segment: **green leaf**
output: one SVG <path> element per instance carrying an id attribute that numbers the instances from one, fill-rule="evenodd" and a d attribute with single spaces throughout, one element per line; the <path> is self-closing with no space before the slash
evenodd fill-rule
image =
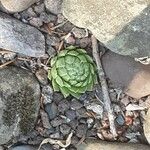
<path id="1" fill-rule="evenodd" d="M 83 55 L 78 55 L 77 57 L 79 58 L 81 62 L 87 62 L 87 60 L 85 56 Z"/>
<path id="2" fill-rule="evenodd" d="M 90 71 L 94 76 L 95 72 L 94 68 L 92 64 L 90 64 Z"/>
<path id="3" fill-rule="evenodd" d="M 57 76 L 56 80 L 55 78 L 57 84 L 62 87 L 64 86 L 63 79 L 62 81 L 61 77 Z"/>
<path id="4" fill-rule="evenodd" d="M 51 65 L 52 68 L 55 63 L 56 63 L 57 57 L 58 56 L 52 58 L 50 63 Z"/>
<path id="5" fill-rule="evenodd" d="M 85 56 L 88 62 L 93 64 L 93 60 L 89 55 L 85 54 Z"/>
<path id="6" fill-rule="evenodd" d="M 52 79 L 51 70 L 48 70 L 48 79 L 51 80 Z"/>
<path id="7" fill-rule="evenodd" d="M 87 89 L 87 85 L 83 87 L 79 87 L 77 93 L 85 93 L 85 92 Z"/>
<path id="8" fill-rule="evenodd" d="M 69 81 L 71 77 L 67 74 L 68 75 L 62 76 L 62 79 L 68 82 Z"/>
<path id="9" fill-rule="evenodd" d="M 71 88 L 71 85 L 68 83 L 64 81 L 64 86 L 68 88 Z"/>
<path id="10" fill-rule="evenodd" d="M 65 58 L 65 62 L 68 64 L 73 64 L 75 60 L 75 57 L 70 55 L 66 55 Z"/>
<path id="11" fill-rule="evenodd" d="M 73 50 L 77 48 L 76 47 L 71 45 L 72 46 L 69 46 L 65 49 L 69 50 Z"/>
<path id="12" fill-rule="evenodd" d="M 60 90 L 62 94 L 63 94 L 65 98 L 69 96 L 69 94 L 70 94 L 68 89 L 65 87 L 60 87 Z"/>
<path id="13" fill-rule="evenodd" d="M 92 79 L 91 81 L 87 86 L 87 91 L 92 91 L 93 90 L 93 86 L 94 86 Z"/>
<path id="14" fill-rule="evenodd" d="M 69 80 L 69 83 L 72 85 L 76 85 L 77 83 L 77 81 L 75 80 Z"/>
<path id="15" fill-rule="evenodd" d="M 75 49 L 81 54 L 86 54 L 87 52 L 83 49 Z"/>
<path id="16" fill-rule="evenodd" d="M 66 55 L 68 51 L 69 50 L 63 50 L 59 52 L 58 57 L 62 57 Z"/>
<path id="17" fill-rule="evenodd" d="M 58 75 L 57 74 L 56 66 L 53 66 L 51 70 L 51 77 L 55 79 Z"/>
<path id="18" fill-rule="evenodd" d="M 79 87 L 83 85 L 83 82 L 79 82 L 74 86 Z"/>
<path id="19" fill-rule="evenodd" d="M 66 67 L 65 66 L 65 58 L 63 57 L 59 58 L 58 58 L 56 62 L 56 68 Z"/>
<path id="20" fill-rule="evenodd" d="M 67 76 L 67 71 L 65 67 L 61 67 L 63 68 L 58 68 L 57 71 L 59 76 L 62 77 Z"/>
<path id="21" fill-rule="evenodd" d="M 78 52 L 74 50 L 70 50 L 70 52 L 69 50 L 67 54 L 73 56 L 78 56 L 80 54 Z"/>
<path id="22" fill-rule="evenodd" d="M 52 83 L 52 84 L 54 91 L 59 91 L 59 86 L 53 78 Z"/>
<path id="23" fill-rule="evenodd" d="M 93 79 L 94 80 L 94 84 L 98 84 L 97 75 L 95 72 Z"/>
<path id="24" fill-rule="evenodd" d="M 78 93 L 71 92 L 70 94 L 74 97 L 78 99 L 82 96 L 80 95 L 82 94 Z"/>

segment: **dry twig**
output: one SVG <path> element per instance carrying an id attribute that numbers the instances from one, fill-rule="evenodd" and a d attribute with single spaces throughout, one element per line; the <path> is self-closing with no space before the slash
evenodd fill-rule
<path id="1" fill-rule="evenodd" d="M 6 66 L 14 62 L 16 59 L 14 59 L 12 60 L 7 62 L 1 65 L 0 64 L 0 69 L 1 69 Z"/>
<path id="2" fill-rule="evenodd" d="M 44 139 L 40 145 L 38 149 L 39 150 L 40 150 L 41 146 L 44 144 L 49 143 L 53 145 L 57 144 L 58 145 L 63 148 L 65 149 L 63 150 L 65 150 L 66 147 L 67 148 L 71 143 L 71 139 L 73 135 L 73 132 L 71 132 L 68 136 L 65 142 L 65 144 L 60 140 L 56 140 L 49 138 Z"/>
<path id="3" fill-rule="evenodd" d="M 101 62 L 99 53 L 98 52 L 98 45 L 97 40 L 93 35 L 92 38 L 92 44 L 93 52 L 93 56 L 96 62 L 97 66 L 98 74 L 102 89 L 103 97 L 104 106 L 108 114 L 109 121 L 110 125 L 110 129 L 112 134 L 114 138 L 117 137 L 116 127 L 115 126 L 114 119 L 113 110 L 111 106 L 111 102 L 108 90 L 107 82 L 106 81 L 105 76 Z"/>

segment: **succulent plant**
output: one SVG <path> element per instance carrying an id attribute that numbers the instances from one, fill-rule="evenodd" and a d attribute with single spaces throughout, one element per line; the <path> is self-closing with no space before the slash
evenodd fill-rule
<path id="1" fill-rule="evenodd" d="M 70 95 L 75 96 L 73 97 L 79 98 L 83 92 L 84 94 L 85 92 L 86 91 L 90 91 L 94 88 L 93 87 L 97 80 L 97 77 L 95 71 L 95 65 L 91 57 L 87 54 L 85 50 L 83 49 L 76 48 L 72 46 L 70 46 L 63 50 L 56 56 L 51 59 L 51 70 L 49 70 L 48 77 L 52 82 L 52 84 L 54 91 L 61 91 L 65 98 L 66 97 Z"/>

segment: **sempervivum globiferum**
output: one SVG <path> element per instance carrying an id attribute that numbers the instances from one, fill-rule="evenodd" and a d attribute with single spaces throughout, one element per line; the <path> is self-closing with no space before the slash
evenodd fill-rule
<path id="1" fill-rule="evenodd" d="M 56 56 L 51 60 L 51 70 L 49 70 L 48 78 L 52 81 L 52 85 L 54 89 L 54 91 L 61 91 L 65 98 L 66 97 L 70 95 L 71 95 L 77 98 L 79 98 L 83 92 L 84 94 L 86 90 L 87 91 L 91 91 L 93 87 L 96 82 L 96 79 L 95 66 L 91 57 L 87 54 L 85 50 L 73 47 L 74 46 L 71 46 L 62 51 Z"/>

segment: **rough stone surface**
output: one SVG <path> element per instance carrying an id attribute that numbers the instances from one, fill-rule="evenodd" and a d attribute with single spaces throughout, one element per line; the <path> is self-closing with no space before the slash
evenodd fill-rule
<path id="1" fill-rule="evenodd" d="M 147 113 L 143 127 L 144 127 L 144 133 L 147 140 L 150 145 L 150 108 Z"/>
<path id="2" fill-rule="evenodd" d="M 89 140 L 91 141 L 86 141 L 86 143 L 84 143 L 78 146 L 77 149 L 80 150 L 120 150 L 118 149 L 125 150 L 138 150 L 136 149 L 145 150 L 149 150 L 150 148 L 149 146 L 140 144 L 136 144 L 120 143 L 116 143 L 100 141 L 101 140 L 97 141 L 95 141 Z"/>
<path id="3" fill-rule="evenodd" d="M 45 0 L 45 5 L 47 9 L 48 10 L 52 13 L 54 14 L 58 14 L 61 13 L 61 8 L 62 0 Z"/>
<path id="4" fill-rule="evenodd" d="M 12 0 L 0 0 L 1 3 L 4 8 L 10 12 L 18 12 L 22 11 L 26 9 L 31 5 L 37 1 L 38 0 L 14 0 L 16 1 Z"/>
<path id="5" fill-rule="evenodd" d="M 0 35 L 0 48 L 23 54 L 28 56 L 35 57 L 43 57 L 45 54 L 45 41 L 44 37 L 40 31 L 35 28 L 21 22 L 9 16 L 4 13 L 0 12 L 0 30 L 1 28 Z"/>
<path id="6" fill-rule="evenodd" d="M 142 65 L 141 63 L 134 61 L 134 59 L 130 57 L 124 56 L 119 55 L 112 52 L 108 52 L 102 57 L 102 61 L 107 78 L 109 78 L 114 87 L 119 87 L 123 89 L 126 93 L 127 94 L 132 97 L 137 99 L 148 95 L 150 94 L 150 65 Z"/>
<path id="7" fill-rule="evenodd" d="M 11 140 L 12 136 L 17 136 L 21 134 L 25 134 L 34 128 L 34 124 L 35 124 L 37 118 L 40 105 L 39 103 L 40 95 L 40 87 L 38 82 L 31 72 L 30 74 L 28 71 L 15 67 L 9 67 L 0 70 L 0 122 L 0 144 L 3 144 Z"/>
<path id="8" fill-rule="evenodd" d="M 78 27 L 87 28 L 92 31 L 92 33 L 96 36 L 98 40 L 106 45 L 106 47 L 115 52 L 124 55 L 129 55 L 135 57 L 141 57 L 150 56 L 150 52 L 149 49 L 150 45 L 149 41 L 150 37 L 150 26 L 149 28 L 150 20 L 150 11 L 149 0 L 125 0 L 127 1 L 122 0 L 118 1 L 118 0 L 82 0 L 64 0 L 63 5 L 63 13 L 65 17 Z"/>

